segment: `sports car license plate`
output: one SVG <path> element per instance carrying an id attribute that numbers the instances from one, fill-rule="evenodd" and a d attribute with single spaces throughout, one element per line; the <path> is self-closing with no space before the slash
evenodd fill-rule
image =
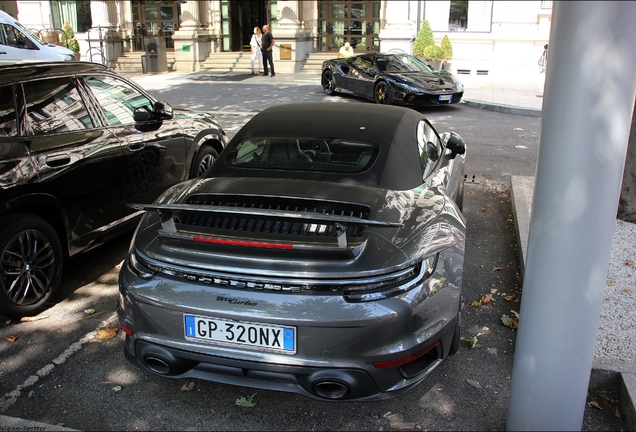
<path id="1" fill-rule="evenodd" d="M 191 315 L 184 315 L 185 331 L 186 340 L 200 341 L 235 346 L 248 346 L 255 349 L 270 351 L 278 351 L 288 354 L 296 354 L 296 328 L 272 325 L 267 325 Z"/>
<path id="2" fill-rule="evenodd" d="M 452 95 L 440 95 L 439 97 L 439 101 L 442 102 L 442 101 L 446 101 L 450 102 L 452 99 Z"/>

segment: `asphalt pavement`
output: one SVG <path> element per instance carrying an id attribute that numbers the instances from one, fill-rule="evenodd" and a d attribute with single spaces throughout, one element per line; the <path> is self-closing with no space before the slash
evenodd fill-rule
<path id="1" fill-rule="evenodd" d="M 375 403 L 322 403 L 298 396 L 199 381 L 174 381 L 147 374 L 124 361 L 121 332 L 106 340 L 99 332 L 117 326 L 113 306 L 117 295 L 117 274 L 131 236 L 126 235 L 74 261 L 66 272 L 60 294 L 51 308 L 41 314 L 42 320 L 23 323 L 4 321 L 0 324 L 0 395 L 0 429 L 10 427 L 69 428 L 87 430 L 406 430 L 502 430 L 505 426 L 516 331 L 503 323 L 518 311 L 521 292 L 524 227 L 519 221 L 520 198 L 527 205 L 528 199 L 511 180 L 519 173 L 531 179 L 538 146 L 540 106 L 543 90 L 542 75 L 524 77 L 523 82 L 505 83 L 484 77 L 460 77 L 466 86 L 465 101 L 461 106 L 426 111 L 437 127 L 459 128 L 458 120 L 469 125 L 491 122 L 484 128 L 464 127 L 461 134 L 469 144 L 469 153 L 473 160 L 467 167 L 464 211 L 467 222 L 467 245 L 463 295 L 463 344 L 458 354 L 447 359 L 424 383 L 399 398 Z M 158 97 L 172 100 L 177 98 L 192 108 L 214 111 L 231 135 L 263 107 L 300 98 L 300 91 L 322 99 L 319 76 L 299 74 L 277 74 L 275 78 L 200 73 L 188 75 L 168 74 L 131 77 Z M 634 377 L 605 367 L 593 370 L 583 430 L 623 430 L 631 426 L 625 396 L 618 400 L 619 380 L 626 382 Z M 213 93 L 215 83 L 224 85 L 225 97 L 203 101 L 192 83 L 208 83 Z M 490 154 L 489 141 L 505 139 L 506 150 L 500 156 Z M 235 401 L 254 395 L 255 407 L 238 406 Z M 352 98 L 337 97 L 337 102 L 364 103 Z M 6 336 L 23 336 L 14 342 L 5 341 Z"/>

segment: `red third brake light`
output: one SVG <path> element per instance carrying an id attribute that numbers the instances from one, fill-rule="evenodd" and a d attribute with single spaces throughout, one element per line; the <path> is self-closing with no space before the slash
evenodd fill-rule
<path id="1" fill-rule="evenodd" d="M 246 241 L 242 241 L 222 239 L 206 237 L 192 237 L 192 240 L 198 242 L 220 244 L 225 245 L 229 245 L 251 247 L 263 248 L 278 249 L 293 249 L 293 244 L 270 243 Z"/>
<path id="2" fill-rule="evenodd" d="M 416 353 L 410 355 L 396 360 L 381 362 L 377 362 L 373 363 L 373 367 L 380 369 L 396 367 L 401 366 L 410 362 L 420 357 L 438 345 L 440 341 L 435 341 Z"/>

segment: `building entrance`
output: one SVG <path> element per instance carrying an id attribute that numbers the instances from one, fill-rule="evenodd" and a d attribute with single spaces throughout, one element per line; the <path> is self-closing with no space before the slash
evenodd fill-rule
<path id="1" fill-rule="evenodd" d="M 154 1 L 150 2 L 142 0 L 132 0 L 132 7 L 134 26 L 134 41 L 133 45 L 135 51 L 143 51 L 145 46 L 145 38 L 149 37 L 156 38 L 160 38 L 165 40 L 165 46 L 168 51 L 174 51 L 174 43 L 172 36 L 179 27 L 180 5 L 179 1 Z"/>
<path id="2" fill-rule="evenodd" d="M 357 55 L 367 51 L 379 51 L 380 13 L 381 2 L 377 0 L 362 1 L 358 0 L 333 1 L 319 0 L 318 4 L 319 20 L 318 24 L 319 46 L 320 51 L 337 51 L 343 46 L 345 42 L 349 42 Z"/>
<path id="3" fill-rule="evenodd" d="M 249 43 L 255 26 L 261 28 L 264 24 L 269 23 L 271 29 L 276 28 L 271 25 L 272 18 L 270 13 L 273 9 L 273 19 L 276 20 L 276 0 L 221 0 L 221 16 L 222 26 L 221 45 L 222 51 L 250 51 Z"/>

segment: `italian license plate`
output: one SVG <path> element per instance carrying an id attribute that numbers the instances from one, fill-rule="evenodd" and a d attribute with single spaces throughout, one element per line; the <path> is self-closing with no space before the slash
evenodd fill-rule
<path id="1" fill-rule="evenodd" d="M 452 99 L 452 95 L 440 95 L 439 97 L 439 101 L 442 102 L 442 101 L 446 101 L 450 102 Z"/>
<path id="2" fill-rule="evenodd" d="M 185 337 L 188 340 L 234 346 L 244 346 L 260 350 L 281 352 L 287 354 L 296 354 L 296 328 L 273 325 L 267 325 L 191 315 L 184 315 Z"/>

